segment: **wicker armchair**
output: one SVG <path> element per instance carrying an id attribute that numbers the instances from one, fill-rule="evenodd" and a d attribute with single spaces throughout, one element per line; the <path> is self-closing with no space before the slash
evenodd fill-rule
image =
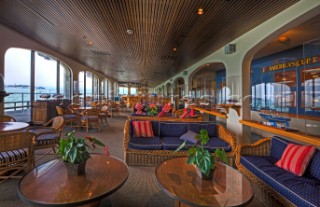
<path id="1" fill-rule="evenodd" d="M 252 144 L 238 145 L 236 149 L 236 156 L 235 163 L 239 171 L 245 175 L 251 182 L 254 188 L 255 194 L 256 197 L 268 206 L 295 206 L 295 205 L 285 198 L 264 182 L 262 181 L 250 171 L 241 164 L 240 160 L 241 156 L 246 156 L 244 155 L 253 156 L 270 156 L 271 138 L 264 138 Z"/>
<path id="2" fill-rule="evenodd" d="M 16 119 L 14 117 L 7 115 L 0 115 L 0 122 L 16 122 Z"/>
<path id="3" fill-rule="evenodd" d="M 21 178 L 21 175 L 16 175 L 23 170 L 28 171 L 32 169 L 33 161 L 33 141 L 35 134 L 28 132 L 7 132 L 5 133 L 0 133 L 0 183 L 9 178 Z"/>
<path id="4" fill-rule="evenodd" d="M 81 114 L 77 113 L 73 113 L 68 111 L 66 111 L 62 108 L 60 106 L 56 106 L 56 108 L 58 115 L 63 117 L 64 119 L 64 125 L 68 125 L 68 124 L 72 127 L 73 127 L 75 122 L 76 123 L 78 124 L 74 126 L 77 126 L 79 130 L 80 129 L 81 123 Z"/>
<path id="5" fill-rule="evenodd" d="M 99 131 L 100 132 L 99 118 L 100 110 L 98 109 L 87 109 L 82 116 L 82 123 L 85 128 L 86 126 L 87 133 L 88 131 L 90 126 L 94 127 L 92 128 L 97 128 Z"/>
<path id="6" fill-rule="evenodd" d="M 34 127 L 30 127 L 25 131 L 34 133 L 36 135 L 35 139 L 35 143 L 34 150 L 44 149 L 48 148 L 52 148 L 52 152 L 56 152 L 55 147 L 60 144 L 59 143 L 63 129 L 64 123 L 64 118 L 61 116 L 57 116 L 59 117 L 55 117 L 42 126 Z M 49 154 L 51 150 L 50 150 L 38 159 L 38 160 Z"/>

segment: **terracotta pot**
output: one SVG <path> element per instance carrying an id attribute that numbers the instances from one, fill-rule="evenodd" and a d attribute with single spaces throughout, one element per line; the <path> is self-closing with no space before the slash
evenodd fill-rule
<path id="1" fill-rule="evenodd" d="M 73 163 L 64 162 L 67 170 L 68 175 L 70 176 L 74 176 L 85 175 L 85 168 L 87 160 L 86 160 L 84 161 L 83 161 L 78 164 L 71 164 Z"/>

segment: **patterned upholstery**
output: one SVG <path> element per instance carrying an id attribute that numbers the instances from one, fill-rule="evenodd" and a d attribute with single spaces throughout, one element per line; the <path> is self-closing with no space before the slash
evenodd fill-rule
<path id="1" fill-rule="evenodd" d="M 271 147 L 270 156 L 278 160 L 281 159 L 282 155 L 286 148 L 289 142 L 290 141 L 285 140 L 282 138 L 275 136 L 271 139 Z"/>
<path id="2" fill-rule="evenodd" d="M 156 136 L 152 138 L 149 138 L 133 137 L 130 139 L 129 146 L 130 148 L 135 149 L 152 150 L 160 150 L 163 148 L 162 145 L 160 137 Z"/>
<path id="3" fill-rule="evenodd" d="M 224 151 L 226 152 L 230 152 L 231 150 L 231 146 L 225 141 L 219 138 L 215 137 L 210 137 L 208 143 L 203 147 L 206 149 L 210 151 L 211 152 L 215 152 L 215 151 L 217 148 L 222 149 L 226 150 Z"/>
<path id="4" fill-rule="evenodd" d="M 307 166 L 306 175 L 309 176 L 310 176 L 319 180 L 320 182 L 320 150 L 317 150 L 314 156 L 311 160 L 308 167 Z"/>
<path id="5" fill-rule="evenodd" d="M 208 132 L 208 136 L 211 137 L 215 137 L 217 136 L 217 132 L 216 125 L 215 123 L 194 123 L 196 124 L 189 125 L 189 130 L 194 131 L 192 132 L 200 133 L 201 128 L 202 129 L 206 129 Z"/>
<path id="6" fill-rule="evenodd" d="M 160 123 L 160 135 L 163 137 L 171 136 L 174 137 L 181 137 L 183 134 L 187 132 L 188 128 L 188 124 L 186 123 Z"/>
<path id="7" fill-rule="evenodd" d="M 28 155 L 27 150 L 27 148 L 23 148 L 25 149 L 20 149 L 9 151 L 4 152 L 0 152 L 0 164 L 8 163 L 13 162 L 17 160 L 26 159 Z"/>
<path id="8" fill-rule="evenodd" d="M 169 137 L 162 137 L 163 143 L 163 149 L 168 150 L 176 150 L 184 141 L 185 140 L 181 140 L 180 137 L 176 137 L 172 136 L 173 137 L 167 136 Z M 190 143 L 186 143 L 185 147 L 186 149 L 194 145 L 195 144 L 193 144 L 189 142 Z"/>
<path id="9" fill-rule="evenodd" d="M 297 206 L 302 207 L 313 207 L 320 206 L 320 181 L 311 177 L 305 176 L 300 177 L 296 175 L 274 165 L 277 159 L 269 156 L 242 156 L 240 160 L 241 164 L 251 171 L 251 172 L 273 188 L 283 196 L 289 200 Z"/>

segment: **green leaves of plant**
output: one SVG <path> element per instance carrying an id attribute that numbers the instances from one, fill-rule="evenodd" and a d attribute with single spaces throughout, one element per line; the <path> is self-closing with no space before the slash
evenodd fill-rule
<path id="1" fill-rule="evenodd" d="M 60 142 L 59 149 L 57 153 L 60 157 L 61 160 L 66 162 L 73 163 L 79 163 L 89 158 L 90 158 L 90 154 L 88 152 L 86 148 L 90 146 L 86 143 L 87 138 L 78 138 L 74 136 L 75 132 L 73 131 L 68 133 L 66 138 L 60 140 Z M 96 144 L 101 146 L 105 146 L 103 143 L 95 138 L 91 138 L 90 140 L 92 144 Z"/>
<path id="2" fill-rule="evenodd" d="M 215 168 L 215 158 L 220 161 L 228 164 L 228 161 L 227 156 L 224 150 L 216 149 L 214 157 L 211 154 L 208 150 L 204 149 L 204 145 L 208 144 L 209 139 L 208 132 L 206 129 L 201 129 L 199 134 L 196 137 L 197 140 L 199 140 L 199 144 L 196 144 L 188 149 L 188 153 L 189 155 L 187 161 L 188 164 L 193 164 L 197 166 L 202 172 L 203 173 L 208 176 L 210 174 L 210 170 Z M 187 141 L 184 141 L 176 150 L 175 152 L 182 150 L 185 146 Z"/>

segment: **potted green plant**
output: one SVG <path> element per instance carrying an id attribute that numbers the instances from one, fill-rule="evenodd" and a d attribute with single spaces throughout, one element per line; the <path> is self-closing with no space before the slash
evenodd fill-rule
<path id="1" fill-rule="evenodd" d="M 227 156 L 224 150 L 218 149 L 216 149 L 214 155 L 213 155 L 207 150 L 204 147 L 207 143 L 209 140 L 208 131 L 204 129 L 201 129 L 199 134 L 194 137 L 199 141 L 194 146 L 190 147 L 187 151 L 189 155 L 187 161 L 188 164 L 194 164 L 197 168 L 198 173 L 201 177 L 203 179 L 212 179 L 213 171 L 216 166 L 216 162 L 219 161 L 227 164 L 228 162 Z M 177 149 L 176 151 L 178 151 L 184 148 L 185 148 L 186 142 L 188 141 L 184 141 Z"/>
<path id="2" fill-rule="evenodd" d="M 95 148 L 96 146 L 97 145 L 105 147 L 106 153 L 107 156 L 108 154 L 107 147 L 100 141 L 97 139 L 93 137 L 87 136 L 84 138 L 80 137 L 76 137 L 74 131 L 72 131 L 67 134 L 65 138 L 60 139 L 59 146 L 59 148 L 57 152 L 58 157 L 66 164 L 68 173 L 70 175 L 80 175 L 85 173 L 85 166 L 87 161 L 90 157 L 90 155 L 88 151 L 88 148 Z"/>

